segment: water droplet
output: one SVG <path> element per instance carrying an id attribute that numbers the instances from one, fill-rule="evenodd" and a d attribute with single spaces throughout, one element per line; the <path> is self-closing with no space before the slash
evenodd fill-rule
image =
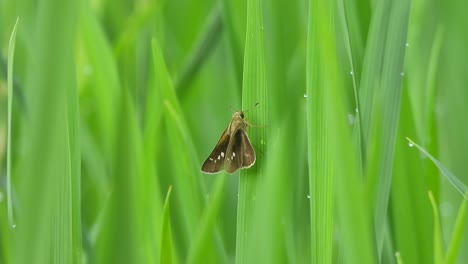
<path id="1" fill-rule="evenodd" d="M 395 254 L 396 257 L 400 257 L 400 252 L 398 251 L 396 251 Z"/>
<path id="2" fill-rule="evenodd" d="M 304 94 L 304 98 L 307 98 L 308 96 L 305 92 Z"/>
<path id="3" fill-rule="evenodd" d="M 309 194 L 307 194 L 307 198 L 310 199 L 311 197 L 311 195 Z"/>
<path id="4" fill-rule="evenodd" d="M 408 47 L 411 45 L 408 43 L 406 43 L 405 46 Z"/>
<path id="5" fill-rule="evenodd" d="M 412 148 L 413 146 L 414 148 L 414 143 L 410 142 L 409 141 L 408 146 Z"/>
<path id="6" fill-rule="evenodd" d="M 352 71 L 350 71 L 350 75 L 353 75 L 355 73 Z"/>
<path id="7" fill-rule="evenodd" d="M 357 114 L 359 111 L 359 110 L 356 106 L 355 111 Z"/>
<path id="8" fill-rule="evenodd" d="M 406 74 L 403 72 L 401 72 L 400 75 L 403 76 Z"/>
<path id="9" fill-rule="evenodd" d="M 260 142 L 261 145 L 265 145 L 266 144 L 265 140 L 261 139 Z"/>
<path id="10" fill-rule="evenodd" d="M 11 226 L 13 229 L 16 228 L 17 225 L 15 224 L 14 224 Z"/>

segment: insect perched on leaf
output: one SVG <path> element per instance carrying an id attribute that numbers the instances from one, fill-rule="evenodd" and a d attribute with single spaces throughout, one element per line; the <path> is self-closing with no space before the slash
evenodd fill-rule
<path id="1" fill-rule="evenodd" d="M 223 133 L 215 147 L 209 156 L 203 164 L 201 169 L 202 173 L 213 174 L 220 172 L 224 169 L 227 173 L 232 173 L 241 168 L 248 168 L 254 165 L 256 158 L 255 152 L 249 139 L 246 130 L 249 124 L 244 119 L 244 112 L 240 111 L 236 112 L 232 115 L 232 119 L 229 125 Z"/>

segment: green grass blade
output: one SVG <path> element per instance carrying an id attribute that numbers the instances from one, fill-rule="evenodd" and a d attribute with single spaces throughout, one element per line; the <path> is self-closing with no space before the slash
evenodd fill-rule
<path id="1" fill-rule="evenodd" d="M 82 113 L 81 117 L 85 123 L 89 128 L 91 139 L 94 139 L 96 148 L 101 151 L 104 159 L 99 161 L 106 171 L 113 157 L 112 149 L 115 142 L 116 133 L 115 129 L 118 113 L 114 110 L 118 108 L 118 101 L 122 92 L 119 74 L 115 57 L 113 57 L 112 49 L 98 18 L 94 16 L 91 8 L 86 1 L 81 1 L 80 6 L 81 10 L 80 14 L 78 51 L 78 84 L 83 97 L 87 99 L 83 102 L 80 102 L 80 106 L 88 111 Z M 108 178 L 107 174 L 96 174 L 96 177 L 103 178 Z"/>
<path id="2" fill-rule="evenodd" d="M 381 72 L 376 72 L 377 76 L 371 84 L 374 87 L 366 87 L 366 89 L 375 89 L 374 96 L 372 100 L 372 108 L 363 108 L 367 111 L 363 115 L 363 134 L 370 128 L 369 139 L 365 134 L 363 142 L 368 142 L 366 153 L 367 157 L 366 168 L 370 191 L 369 201 L 373 200 L 376 242 L 380 257 L 382 253 L 385 233 L 384 229 L 387 216 L 388 202 L 392 179 L 392 170 L 400 109 L 403 72 L 403 67 L 405 56 L 410 2 L 404 0 L 395 2 L 380 1 L 378 10 L 388 15 L 388 21 L 387 28 L 381 32 L 370 31 L 370 37 L 382 38 L 385 42 L 374 48 L 384 49 L 383 56 L 379 64 L 370 66 L 377 68 L 381 67 Z M 376 14 L 374 23 L 381 18 Z M 368 102 L 369 98 L 364 97 L 364 101 Z M 392 252 L 385 255 L 393 255 Z"/>
<path id="3" fill-rule="evenodd" d="M 334 25 L 336 8 L 332 3 L 324 1 L 310 3 L 309 39 L 307 61 L 307 79 L 308 95 L 311 101 L 308 106 L 309 134 L 309 172 L 312 201 L 311 209 L 312 231 L 312 252 L 315 263 L 332 263 L 334 254 L 333 247 L 334 224 L 335 222 L 333 204 L 337 205 L 337 216 L 340 233 L 340 247 L 343 251 L 343 259 L 350 263 L 375 263 L 375 256 L 370 225 L 371 221 L 370 211 L 365 201 L 365 190 L 358 172 L 359 165 L 355 155 L 350 129 L 344 117 L 346 116 L 343 77 L 340 73 L 337 51 L 335 44 L 336 33 Z M 355 243 L 356 236 L 360 238 L 360 243 Z"/>
<path id="4" fill-rule="evenodd" d="M 245 50 L 247 11 L 247 0 L 238 1 L 222 0 L 223 23 L 226 30 L 227 36 L 229 40 L 229 46 L 231 54 L 233 58 L 234 64 L 234 68 L 236 79 L 240 83 L 242 79 L 242 75 L 243 63 L 242 58 L 244 57 L 242 51 Z"/>
<path id="5" fill-rule="evenodd" d="M 129 97 L 126 93 L 122 93 L 123 95 L 120 99 L 119 108 L 122 112 L 116 125 L 116 138 L 125 138 L 125 140 L 119 140 L 115 142 L 112 151 L 113 155 L 111 165 L 112 187 L 108 202 L 108 208 L 105 208 L 103 217 L 99 226 L 100 228 L 96 243 L 97 254 L 96 255 L 97 262 L 104 263 L 126 263 L 138 261 L 138 256 L 136 248 L 137 241 L 134 235 L 137 231 L 138 226 L 135 219 L 135 182 L 131 179 L 136 175 L 140 175 L 136 163 L 139 158 L 139 154 L 136 150 L 137 144 L 137 140 L 135 130 L 135 122 L 133 109 Z M 130 158 L 125 154 L 129 152 L 134 153 Z M 112 249 L 107 247 L 112 244 Z"/>
<path id="6" fill-rule="evenodd" d="M 196 232 L 205 202 L 203 195 L 205 191 L 203 176 L 199 173 L 200 169 L 194 145 L 185 120 L 180 103 L 177 97 L 170 77 L 158 42 L 153 39 L 152 46 L 156 77 L 163 103 L 163 116 L 165 121 L 168 145 L 170 145 L 168 157 L 164 157 L 170 165 L 169 170 L 165 172 L 169 176 L 164 180 L 175 187 L 173 214 L 174 226 L 177 227 L 178 233 L 175 233 L 178 251 L 181 255 L 181 258 L 185 259 L 189 247 Z M 186 151 L 181 152 L 177 149 L 183 149 Z M 211 254 L 215 254 L 215 251 L 208 253 Z"/>
<path id="7" fill-rule="evenodd" d="M 195 44 L 190 53 L 190 57 L 187 58 L 185 64 L 180 73 L 175 80 L 175 87 L 181 98 L 184 98 L 188 86 L 194 78 L 199 70 L 202 68 L 204 63 L 209 59 L 211 54 L 215 51 L 221 39 L 223 31 L 223 26 L 220 6 L 215 4 Z"/>
<path id="8" fill-rule="evenodd" d="M 435 154 L 439 152 L 439 147 L 437 143 L 438 132 L 436 120 L 436 115 L 433 109 L 436 104 L 436 100 L 438 91 L 437 86 L 438 80 L 436 79 L 437 73 L 440 69 L 439 64 L 442 47 L 444 39 L 444 32 L 441 26 L 438 26 L 431 49 L 427 71 L 422 74 L 427 77 L 426 85 L 419 89 L 428 94 L 420 95 L 415 95 L 416 98 L 426 98 L 425 102 L 424 111 L 425 113 L 423 118 L 420 118 L 425 121 L 425 126 L 421 126 L 422 130 L 427 132 L 421 137 L 424 141 L 424 146 L 427 146 L 428 152 Z M 437 201 L 439 198 L 439 192 L 440 186 L 439 175 L 436 167 L 431 164 L 427 159 L 426 164 L 428 179 L 428 186 L 432 191 Z"/>
<path id="9" fill-rule="evenodd" d="M 162 224 L 160 250 L 160 263 L 165 263 L 169 264 L 176 263 L 172 244 L 171 225 L 170 226 L 169 200 L 172 188 L 170 185 L 169 187 L 164 205 L 162 219 Z"/>
<path id="10" fill-rule="evenodd" d="M 464 198 L 462 201 L 459 209 L 458 214 L 454 228 L 452 234 L 450 243 L 447 251 L 445 264 L 452 264 L 456 263 L 458 254 L 460 250 L 460 246 L 463 238 L 463 233 L 464 227 L 466 223 L 466 210 L 468 199 Z"/>
<path id="11" fill-rule="evenodd" d="M 253 124 L 267 124 L 267 107 L 266 96 L 267 92 L 264 51 L 264 41 L 262 1 L 258 0 L 247 0 L 247 20 L 246 37 L 244 59 L 243 84 L 242 89 L 242 108 L 246 109 L 254 106 L 257 101 L 259 105 L 250 110 L 246 115 L 246 119 Z M 256 164 L 247 170 L 241 170 L 239 182 L 239 194 L 237 216 L 236 263 L 244 263 L 248 262 L 248 242 L 255 234 L 252 229 L 254 219 L 253 214 L 256 209 L 256 204 L 255 199 L 257 192 L 257 186 L 260 179 L 265 176 L 263 173 L 263 161 L 266 150 L 265 146 L 266 142 L 266 130 L 262 128 L 249 129 L 249 136 L 252 143 L 256 148 Z"/>
<path id="12" fill-rule="evenodd" d="M 8 53 L 8 78 L 7 76 L 8 84 L 8 121 L 7 144 L 7 200 L 8 220 L 10 226 L 15 227 L 15 222 L 13 214 L 12 197 L 11 174 L 11 170 L 12 162 L 11 158 L 12 128 L 12 121 L 13 99 L 13 77 L 14 55 L 15 45 L 16 39 L 16 35 L 19 18 L 17 18 L 15 25 L 11 34 L 10 39 Z"/>
<path id="13" fill-rule="evenodd" d="M 388 12 L 391 2 L 387 1 L 379 1 L 375 8 L 369 28 L 369 33 L 364 56 L 363 66 L 359 92 L 359 102 L 361 104 L 357 110 L 361 114 L 362 130 L 362 138 L 364 146 L 362 150 L 364 157 L 363 161 L 367 161 L 367 146 L 369 143 L 369 137 L 371 126 L 373 102 L 377 90 L 375 87 L 379 84 L 379 80 L 381 75 L 383 60 L 382 49 L 385 45 L 388 24 L 389 22 L 389 12 Z"/>
<path id="14" fill-rule="evenodd" d="M 18 219 L 18 232 L 15 241 L 15 263 L 80 263 L 82 247 L 81 243 L 80 160 L 78 111 L 75 69 L 73 58 L 76 30 L 75 4 L 58 1 L 45 1 L 37 4 L 37 17 L 34 29 L 35 35 L 30 40 L 37 48 L 31 58 L 29 67 L 30 73 L 26 82 L 27 99 L 29 112 L 29 118 L 25 125 L 23 144 L 23 158 L 19 164 L 20 168 L 18 194 L 21 204 L 22 212 Z M 28 255 L 24 251 L 25 247 L 29 249 Z"/>
<path id="15" fill-rule="evenodd" d="M 332 17 L 323 14 L 333 14 L 333 4 L 326 1 L 309 1 L 309 26 L 307 52 L 307 94 L 311 96 L 307 108 L 308 112 L 309 178 L 311 201 L 311 223 L 312 263 L 331 263 L 333 258 L 333 250 L 334 204 L 334 174 L 330 168 L 332 157 L 330 136 L 331 128 L 328 122 L 329 118 L 327 108 L 327 103 L 326 91 L 332 88 L 333 83 L 327 84 L 324 80 L 331 75 L 337 65 L 333 60 L 336 56 L 334 48 L 334 26 Z M 324 60 L 322 53 L 332 57 L 328 60 Z M 326 49 L 327 45 L 332 45 L 331 49 Z M 330 25 L 322 28 L 321 24 Z"/>
<path id="16" fill-rule="evenodd" d="M 405 84 L 402 97 L 401 113 L 396 144 L 395 157 L 393 168 L 392 186 L 389 213 L 389 224 L 391 225 L 393 237 L 393 247 L 400 252 L 406 263 L 433 263 L 433 254 L 426 254 L 433 251 L 433 245 L 432 241 L 433 235 L 433 213 L 429 202 L 427 198 L 428 180 L 424 175 L 424 168 L 427 160 L 421 160 L 420 153 L 411 150 L 408 146 L 408 142 L 402 139 L 407 135 L 414 135 L 416 131 L 414 116 L 410 102 L 409 91 Z"/>
<path id="17" fill-rule="evenodd" d="M 145 3 L 137 3 L 136 7 L 134 11 L 129 17 L 124 25 L 126 26 L 119 35 L 114 48 L 116 56 L 120 57 L 124 49 L 129 45 L 135 42 L 135 39 L 140 31 L 151 22 L 155 15 L 162 9 L 165 4 L 165 0 L 161 1 L 157 1 Z"/>
<path id="18" fill-rule="evenodd" d="M 429 199 L 431 203 L 433 211 L 434 223 L 433 227 L 434 229 L 434 235 L 433 239 L 434 247 L 434 263 L 439 264 L 445 263 L 444 262 L 444 251 L 443 246 L 441 224 L 440 220 L 440 216 L 437 203 L 434 198 L 434 197 L 430 191 L 429 190 L 428 196 L 429 194 Z"/>
<path id="19" fill-rule="evenodd" d="M 198 229 L 194 237 L 194 239 L 190 249 L 186 263 L 211 263 L 221 262 L 216 260 L 208 261 L 206 252 L 213 250 L 213 247 L 210 241 L 213 236 L 212 230 L 216 230 L 216 221 L 219 216 L 220 207 L 222 202 L 223 197 L 223 193 L 225 192 L 226 175 L 220 175 L 216 181 L 213 188 L 213 192 L 207 206 L 204 211 L 199 224 Z M 228 259 L 223 259 L 222 262 L 226 263 Z"/>

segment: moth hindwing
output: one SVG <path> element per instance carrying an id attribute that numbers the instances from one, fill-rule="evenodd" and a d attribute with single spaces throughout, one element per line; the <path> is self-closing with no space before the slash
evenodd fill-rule
<path id="1" fill-rule="evenodd" d="M 246 132 L 246 129 L 248 125 L 244 118 L 244 113 L 240 111 L 234 113 L 231 121 L 229 125 L 224 131 L 215 147 L 203 164 L 201 169 L 203 173 L 212 174 L 217 173 L 223 170 L 229 173 L 233 173 L 240 168 L 248 168 L 254 165 L 256 159 L 255 152 Z"/>

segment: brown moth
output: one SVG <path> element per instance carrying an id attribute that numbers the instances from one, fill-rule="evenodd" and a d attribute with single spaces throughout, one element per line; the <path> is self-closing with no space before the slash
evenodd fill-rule
<path id="1" fill-rule="evenodd" d="M 249 124 L 244 119 L 244 112 L 240 111 L 234 113 L 232 116 L 232 120 L 221 136 L 218 142 L 213 150 L 202 166 L 201 171 L 207 174 L 213 174 L 221 172 L 223 169 L 229 173 L 233 173 L 240 168 L 248 168 L 254 165 L 256 158 L 255 152 L 245 130 Z"/>

